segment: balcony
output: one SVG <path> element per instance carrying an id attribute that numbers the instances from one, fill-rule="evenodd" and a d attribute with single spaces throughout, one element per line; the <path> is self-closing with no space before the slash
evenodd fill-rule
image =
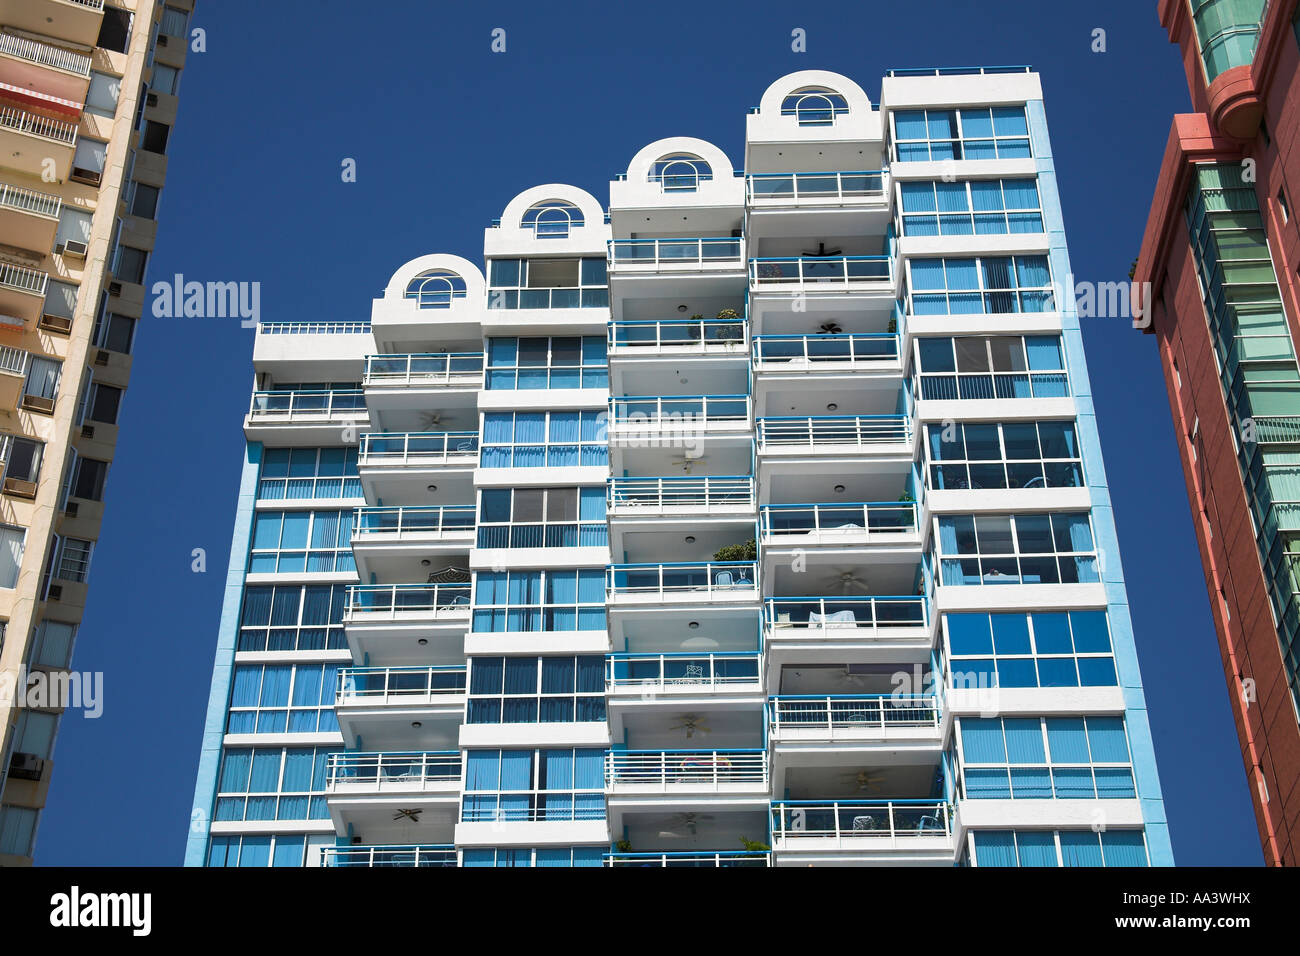
<path id="1" fill-rule="evenodd" d="M 766 750 L 748 749 L 744 750 L 685 750 L 641 751 L 625 750 L 611 751 L 606 754 L 606 792 L 608 796 L 627 795 L 732 795 L 739 796 L 766 795 L 770 787 L 768 758 Z"/>
<path id="2" fill-rule="evenodd" d="M 341 390 L 302 390 L 258 391 L 253 393 L 244 431 L 250 441 L 287 442 L 306 445 L 347 443 L 343 433 L 345 429 L 359 430 L 369 426 L 369 419 L 364 392 L 354 389 Z"/>
<path id="3" fill-rule="evenodd" d="M 461 755 L 459 751 L 441 752 L 368 753 L 332 753 L 328 758 L 326 792 L 330 794 L 441 793 L 458 797 L 460 789 Z"/>
<path id="4" fill-rule="evenodd" d="M 703 238 L 620 239 L 609 241 L 608 261 L 612 274 L 735 272 L 743 270 L 744 240 L 738 236 Z"/>
<path id="5" fill-rule="evenodd" d="M 409 841 L 418 844 L 443 844 L 450 842 L 459 801 L 462 757 L 459 751 L 427 752 L 353 752 L 332 754 L 328 757 L 326 787 L 330 817 L 338 833 L 363 834 L 376 843 Z"/>
<path id="6" fill-rule="evenodd" d="M 0 106 L 0 164 L 34 178 L 40 178 L 47 172 L 46 159 L 52 160 L 55 179 L 60 182 L 66 181 L 69 175 L 77 137 L 77 124 L 45 117 L 14 106 Z"/>
<path id="7" fill-rule="evenodd" d="M 384 845 L 371 846 L 326 847 L 323 851 L 322 865 L 328 867 L 456 867 L 458 863 L 458 853 L 453 845 Z"/>
<path id="8" fill-rule="evenodd" d="M 607 602 L 611 610 L 622 609 L 662 611 L 667 606 L 720 606 L 751 605 L 758 602 L 756 566 L 753 562 L 700 562 L 667 564 L 615 564 L 607 570 Z"/>
<path id="9" fill-rule="evenodd" d="M 751 398 L 747 395 L 712 395 L 708 396 L 625 396 L 610 398 L 607 434 L 611 446 L 681 448 L 687 443 L 717 439 L 742 439 L 748 444 L 751 432 Z"/>
<path id="10" fill-rule="evenodd" d="M 476 402 L 484 383 L 484 353 L 472 353 L 443 353 L 372 355 L 366 356 L 363 380 L 369 407 L 374 414 L 376 427 L 382 431 L 399 432 L 430 424 L 429 411 L 436 408 L 447 424 L 477 424 Z"/>
<path id="11" fill-rule="evenodd" d="M 366 356 L 364 384 L 367 388 L 433 386 L 480 389 L 483 383 L 484 353 L 421 353 Z"/>
<path id="12" fill-rule="evenodd" d="M 0 262 L 0 330 L 6 327 L 19 329 L 39 320 L 43 314 L 48 277 L 45 272 Z"/>
<path id="13" fill-rule="evenodd" d="M 775 865 L 953 865 L 956 853 L 951 816 L 947 803 L 927 800 L 872 801 L 776 801 L 771 804 L 771 829 Z"/>
<path id="14" fill-rule="evenodd" d="M 901 596 L 781 597 L 766 599 L 764 612 L 765 644 L 769 654 L 769 670 L 786 664 L 813 662 L 843 664 L 848 659 L 876 661 L 882 659 L 923 663 L 929 659 L 934 636 L 928 600 L 924 595 Z"/>
<path id="15" fill-rule="evenodd" d="M 1255 441 L 1262 445 L 1267 444 L 1295 444 L 1300 443 L 1300 416 L 1257 416 L 1252 419 L 1254 425 Z"/>
<path id="16" fill-rule="evenodd" d="M 866 502 L 868 503 L 801 505 L 771 505 L 759 507 L 760 537 L 764 544 L 780 549 L 813 547 L 833 551 L 878 547 L 920 546 L 921 540 L 916 504 L 911 502 Z"/>
<path id="17" fill-rule="evenodd" d="M 367 500 L 429 500 L 430 481 L 436 479 L 435 486 L 442 489 L 440 495 L 448 504 L 473 500 L 472 477 L 479 456 L 479 435 L 473 431 L 449 431 L 445 432 L 374 432 L 360 435 L 358 468 Z"/>
<path id="18" fill-rule="evenodd" d="M 458 664 L 463 661 L 463 637 L 470 620 L 470 588 L 468 584 L 401 584 L 395 585 L 356 585 L 347 589 L 343 618 L 354 659 L 368 660 L 379 666 Z"/>
<path id="19" fill-rule="evenodd" d="M 803 235 L 884 237 L 890 224 L 889 179 L 886 171 L 780 172 L 752 174 L 746 177 L 748 214 L 745 233 L 755 247 L 769 239 Z M 767 159 L 765 164 L 789 162 L 778 155 Z"/>
<path id="20" fill-rule="evenodd" d="M 704 356 L 745 356 L 748 348 L 748 324 L 743 317 L 731 318 L 679 318 L 655 320 L 615 320 L 607 327 L 610 358 L 640 359 L 697 357 Z"/>
<path id="21" fill-rule="evenodd" d="M 31 358 L 30 353 L 24 350 L 7 346 L 0 346 L 0 409 L 9 410 L 15 408 L 24 388 Z M 0 452 L 7 453 L 8 439 L 0 439 Z"/>
<path id="22" fill-rule="evenodd" d="M 779 461 L 783 459 L 805 459 L 810 457 L 841 458 L 872 455 L 901 456 L 911 459 L 914 434 L 911 418 L 903 415 L 870 415 L 864 416 L 764 417 L 755 419 L 759 456 L 767 461 Z"/>
<path id="23" fill-rule="evenodd" d="M 723 515 L 751 515 L 755 512 L 754 479 L 747 476 L 692 476 L 663 478 L 612 478 L 607 485 L 607 510 L 609 518 L 711 518 Z"/>
<path id="24" fill-rule="evenodd" d="M 730 867 L 771 867 L 771 857 L 770 853 L 742 851 L 718 851 L 714 852 L 635 853 L 610 853 L 604 855 L 604 866 L 611 867 L 699 867 L 707 868 Z"/>
<path id="25" fill-rule="evenodd" d="M 423 565 L 419 563 L 433 555 L 464 556 L 474 543 L 476 513 L 473 505 L 434 505 L 402 507 L 367 507 L 357 509 L 351 542 L 360 577 L 370 581 L 372 574 L 382 580 L 411 580 Z"/>
<path id="26" fill-rule="evenodd" d="M 350 667 L 339 670 L 335 707 L 346 744 L 350 746 L 361 740 L 378 749 L 403 750 L 436 742 L 439 747 L 456 747 L 458 726 L 464 714 L 467 669 L 462 665 L 437 667 L 421 666 L 397 667 Z"/>
<path id="27" fill-rule="evenodd" d="M 83 104 L 89 87 L 91 72 L 91 58 L 87 55 L 7 32 L 0 32 L 0 82 L 21 89 L 28 89 Z"/>
<path id="28" fill-rule="evenodd" d="M 892 256 L 841 256 L 837 257 L 789 257 L 757 258 L 749 260 L 749 280 L 751 293 L 758 295 L 775 293 L 786 296 L 799 293 L 813 294 L 876 293 L 894 298 L 894 277 Z"/>
<path id="29" fill-rule="evenodd" d="M 25 32 L 36 33 L 83 46 L 90 46 L 96 43 L 103 18 L 104 0 L 0 0 L 0 23 Z"/>
<path id="30" fill-rule="evenodd" d="M 887 203 L 886 172 L 877 171 L 777 173 L 753 174 L 746 177 L 747 203 L 754 209 L 781 207 L 831 207 L 877 203 Z"/>
<path id="31" fill-rule="evenodd" d="M 901 749 L 937 749 L 941 744 L 941 715 L 937 698 L 933 695 L 891 694 L 879 695 L 774 696 L 770 700 L 770 738 L 780 751 L 790 745 L 793 752 L 826 746 L 883 745 L 894 751 Z"/>
<path id="32" fill-rule="evenodd" d="M 885 371 L 897 374 L 901 372 L 899 361 L 899 336 L 895 333 L 866 333 L 861 334 L 773 335 L 758 335 L 753 340 L 752 359 L 755 372 L 773 375 L 842 374 L 869 371 Z"/>
<path id="33" fill-rule="evenodd" d="M 619 700 L 631 703 L 663 704 L 679 708 L 683 697 L 711 697 L 721 700 L 743 696 L 749 697 L 762 691 L 762 654 L 755 653 L 687 653 L 620 653 L 606 657 L 606 687 L 612 704 Z"/>
<path id="34" fill-rule="evenodd" d="M 45 254 L 52 250 L 57 230 L 62 203 L 60 197 L 0 182 L 0 232 L 9 244 Z"/>

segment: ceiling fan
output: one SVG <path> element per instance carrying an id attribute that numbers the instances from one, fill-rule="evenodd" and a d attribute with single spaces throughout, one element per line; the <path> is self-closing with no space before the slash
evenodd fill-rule
<path id="1" fill-rule="evenodd" d="M 837 335 L 843 332 L 842 328 L 835 320 L 829 320 L 822 323 L 819 327 L 821 333 Z"/>
<path id="2" fill-rule="evenodd" d="M 696 456 L 691 456 L 683 454 L 680 458 L 673 459 L 672 464 L 676 467 L 681 467 L 685 474 L 690 475 L 695 466 L 702 463 L 707 460 L 707 456 L 702 455 Z"/>
<path id="3" fill-rule="evenodd" d="M 404 809 L 398 808 L 393 815 L 393 822 L 399 822 L 405 820 L 418 824 L 420 815 L 423 811 L 422 808 L 416 808 Z"/>
<path id="4" fill-rule="evenodd" d="M 853 784 L 857 792 L 878 792 L 883 788 L 885 775 L 885 771 L 874 771 L 862 770 L 839 775 L 842 781 Z"/>
<path id="5" fill-rule="evenodd" d="M 455 566 L 448 566 L 439 570 L 431 572 L 428 577 L 427 583 L 434 584 L 454 584 L 469 583 L 471 579 L 471 573 L 469 569 Z"/>
<path id="6" fill-rule="evenodd" d="M 824 583 L 825 593 L 833 593 L 832 588 L 838 587 L 840 595 L 847 596 L 855 590 L 860 593 L 869 593 L 869 585 L 865 580 L 857 576 L 856 571 L 849 569 L 835 572 L 822 579 Z"/>
<path id="7" fill-rule="evenodd" d="M 681 714 L 680 717 L 681 723 L 670 726 L 669 730 L 674 730 L 681 729 L 685 730 L 685 736 L 689 739 L 693 737 L 697 731 L 704 734 L 711 733 L 711 728 L 705 726 L 700 723 L 701 715 L 693 713 Z"/>
<path id="8" fill-rule="evenodd" d="M 842 249 L 827 250 L 825 247 L 825 242 L 818 242 L 818 251 L 814 252 L 805 251 L 801 254 L 806 257 L 826 257 L 837 256 L 842 253 Z"/>
<path id="9" fill-rule="evenodd" d="M 427 431 L 438 429 L 442 424 L 442 414 L 440 411 L 420 412 L 420 418 L 422 426 L 422 430 Z"/>
<path id="10" fill-rule="evenodd" d="M 694 836 L 697 832 L 697 823 L 704 821 L 710 821 L 715 819 L 714 815 L 687 812 L 678 814 L 670 822 L 667 829 L 658 832 L 658 837 L 665 839 L 680 839 L 687 835 Z"/>

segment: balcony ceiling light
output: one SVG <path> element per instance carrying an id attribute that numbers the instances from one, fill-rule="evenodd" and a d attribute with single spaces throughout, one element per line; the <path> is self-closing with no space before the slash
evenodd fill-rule
<path id="1" fill-rule="evenodd" d="M 841 494 L 845 492 L 845 486 L 841 484 L 834 485 L 834 492 Z"/>
<path id="2" fill-rule="evenodd" d="M 430 559 L 421 559 L 421 567 L 429 567 L 432 563 Z"/>
<path id="3" fill-rule="evenodd" d="M 678 313 L 684 313 L 688 310 L 688 306 L 685 304 L 680 304 L 677 308 Z"/>
<path id="4" fill-rule="evenodd" d="M 692 535 L 689 535 L 684 538 L 686 544 L 694 544 L 696 541 L 696 537 Z"/>
<path id="5" fill-rule="evenodd" d="M 426 489 L 431 492 L 435 492 L 438 490 L 438 486 L 435 484 L 429 484 Z"/>
<path id="6" fill-rule="evenodd" d="M 833 402 L 826 406 L 828 411 L 834 411 L 838 409 L 838 404 Z"/>
<path id="7" fill-rule="evenodd" d="M 690 629 L 698 629 L 700 625 L 698 621 L 692 621 L 687 624 Z"/>
<path id="8" fill-rule="evenodd" d="M 419 638 L 417 643 L 421 646 L 425 646 L 429 643 L 427 638 Z"/>
<path id="9" fill-rule="evenodd" d="M 422 727 L 422 722 L 418 721 L 413 721 L 411 724 L 412 727 L 418 729 Z"/>

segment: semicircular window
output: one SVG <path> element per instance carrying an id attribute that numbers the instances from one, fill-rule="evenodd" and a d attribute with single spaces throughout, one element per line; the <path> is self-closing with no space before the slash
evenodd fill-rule
<path id="1" fill-rule="evenodd" d="M 690 154 L 675 154 L 658 159 L 651 168 L 650 181 L 661 183 L 664 191 L 696 191 L 701 182 L 710 181 L 713 177 L 710 164 L 698 157 Z"/>
<path id="2" fill-rule="evenodd" d="M 466 297 L 467 293 L 466 283 L 461 276 L 449 270 L 441 269 L 432 269 L 420 273 L 411 279 L 407 286 L 404 297 L 410 300 L 415 300 L 419 309 L 450 309 L 453 299 Z"/>
<path id="3" fill-rule="evenodd" d="M 833 125 L 836 117 L 848 113 L 848 105 L 844 96 L 827 88 L 813 87 L 793 92 L 784 98 L 780 115 L 795 117 L 799 126 Z"/>
<path id="4" fill-rule="evenodd" d="M 525 229 L 532 229 L 536 238 L 567 238 L 572 228 L 584 226 L 584 217 L 582 211 L 574 204 L 559 199 L 536 204 L 528 209 L 522 217 L 521 226 Z"/>

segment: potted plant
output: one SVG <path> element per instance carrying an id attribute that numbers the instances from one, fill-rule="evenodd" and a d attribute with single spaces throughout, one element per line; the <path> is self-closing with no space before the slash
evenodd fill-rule
<path id="1" fill-rule="evenodd" d="M 888 321 L 887 328 L 887 333 L 893 334 L 897 332 L 897 320 L 891 317 Z"/>
<path id="2" fill-rule="evenodd" d="M 632 852 L 632 845 L 629 839 L 624 838 L 614 843 L 614 847 L 617 852 L 624 853 L 628 853 Z"/>
<path id="3" fill-rule="evenodd" d="M 724 308 L 719 311 L 716 317 L 720 324 L 715 328 L 713 337 L 720 341 L 737 341 L 743 337 L 743 330 L 738 320 L 742 317 L 736 309 Z"/>
<path id="4" fill-rule="evenodd" d="M 756 841 L 752 841 L 742 836 L 740 841 L 745 851 L 754 853 L 763 852 L 769 852 L 771 848 L 768 844 Z"/>
<path id="5" fill-rule="evenodd" d="M 715 551 L 713 558 L 714 562 L 748 562 L 757 560 L 757 549 L 755 540 L 751 539 L 749 541 L 725 546 Z"/>

